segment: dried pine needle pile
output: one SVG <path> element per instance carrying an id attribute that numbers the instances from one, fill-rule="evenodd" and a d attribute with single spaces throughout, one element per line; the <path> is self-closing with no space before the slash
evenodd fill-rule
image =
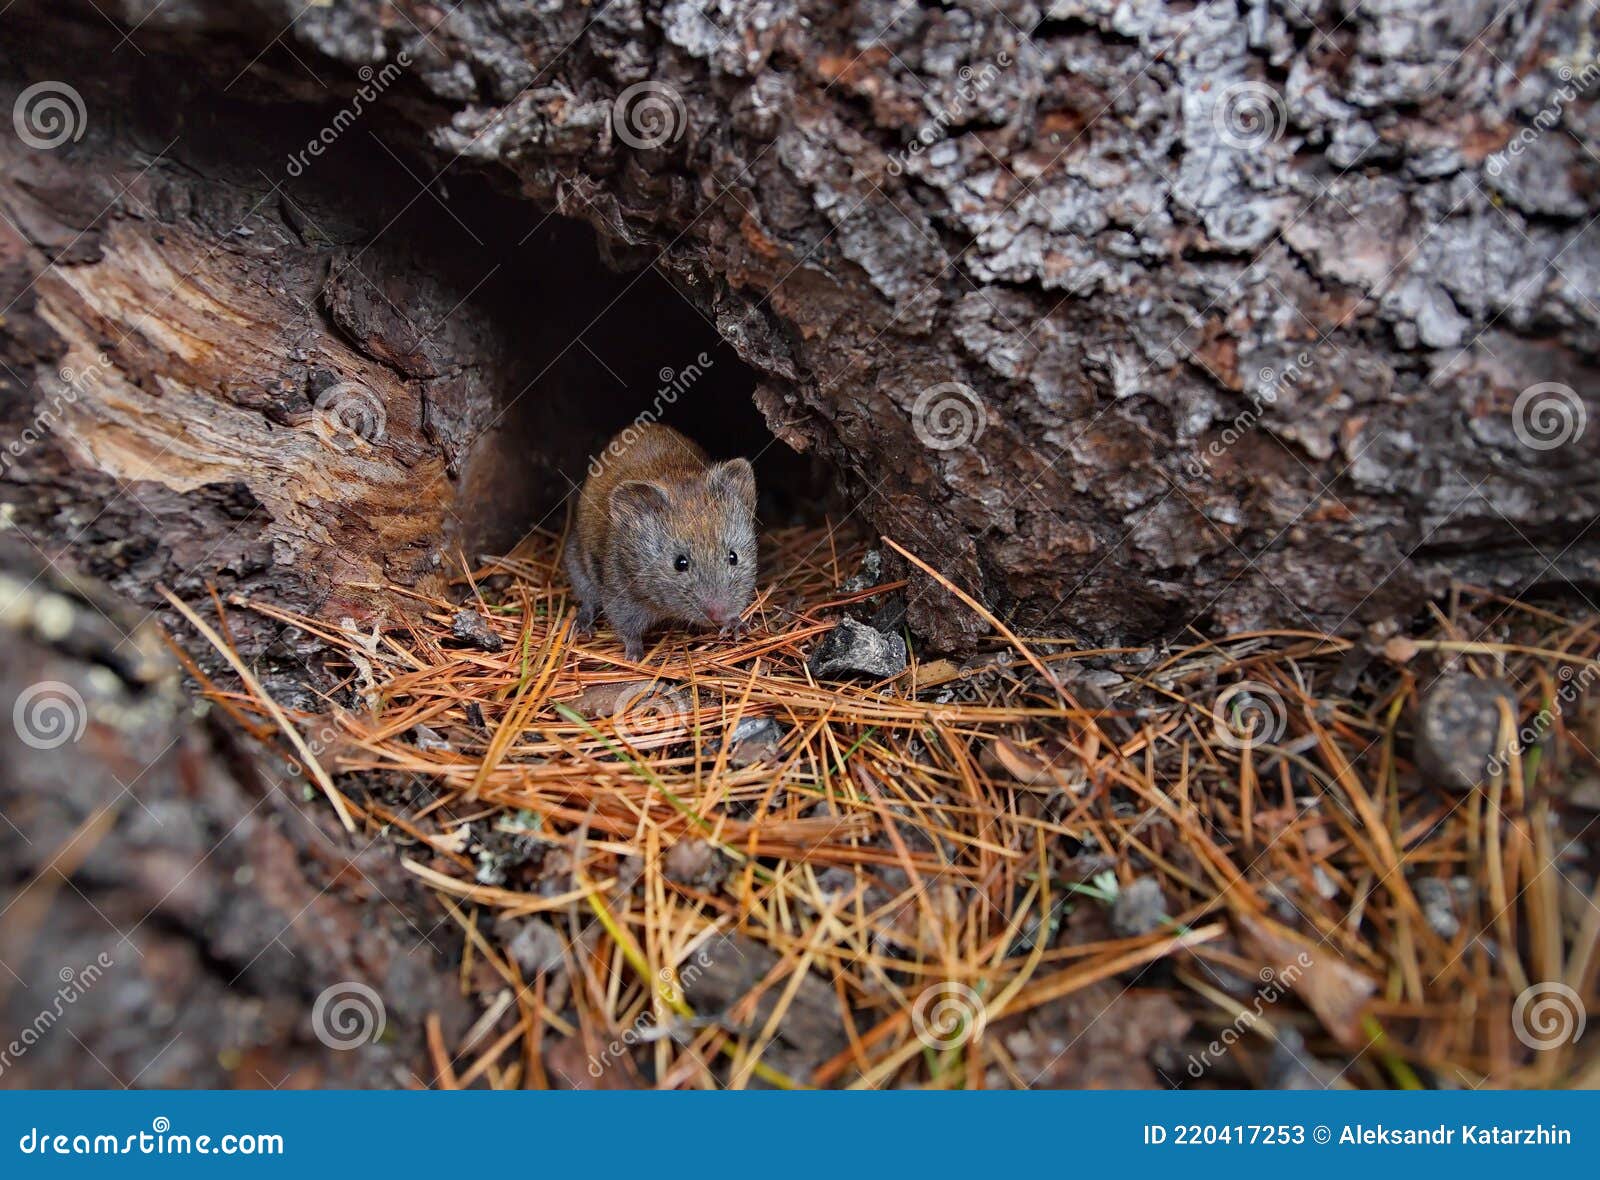
<path id="1" fill-rule="evenodd" d="M 213 699 L 269 728 L 350 824 L 393 843 L 460 934 L 462 986 L 484 1015 L 456 1044 L 430 1027 L 436 1084 L 509 1086 L 1460 1086 L 1600 1084 L 1594 1041 L 1575 1036 L 1596 1000 L 1595 777 L 1589 685 L 1600 649 L 1595 624 L 1467 590 L 1378 653 L 1305 632 L 1260 633 L 1166 649 L 1088 651 L 1066 639 L 997 635 L 975 659 L 916 661 L 888 682 L 815 680 L 806 658 L 842 615 L 865 616 L 904 586 L 852 584 L 865 548 L 816 529 L 774 535 L 763 589 L 744 639 L 659 633 L 643 662 L 628 663 L 608 630 L 579 641 L 553 536 L 465 575 L 448 601 L 387 587 L 399 604 L 386 630 L 366 634 L 237 599 L 340 650 L 350 675 L 322 714 L 284 713 L 242 665 L 239 690 L 207 685 Z M 1510 753 L 1486 787 L 1453 790 L 1416 766 L 1419 691 L 1449 671 L 1512 685 L 1499 736 Z"/>

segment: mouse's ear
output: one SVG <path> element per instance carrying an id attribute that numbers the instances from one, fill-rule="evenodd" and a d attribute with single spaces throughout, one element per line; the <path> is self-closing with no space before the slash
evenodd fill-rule
<path id="1" fill-rule="evenodd" d="M 743 457 L 712 465 L 707 476 L 709 485 L 714 492 L 740 505 L 753 514 L 756 506 L 756 486 L 752 465 Z"/>
<path id="2" fill-rule="evenodd" d="M 610 493 L 610 505 L 614 511 L 625 511 L 641 516 L 664 512 L 669 506 L 668 494 L 665 488 L 657 482 L 634 480 L 621 482 Z"/>

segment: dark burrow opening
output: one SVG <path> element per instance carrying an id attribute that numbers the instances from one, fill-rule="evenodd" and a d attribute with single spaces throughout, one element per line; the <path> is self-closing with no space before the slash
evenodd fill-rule
<path id="1" fill-rule="evenodd" d="M 755 463 L 764 525 L 814 521 L 838 501 L 827 465 L 776 440 L 751 398 L 760 378 L 721 337 L 710 317 L 659 267 L 658 249 L 635 246 L 617 255 L 585 221 L 560 215 L 516 194 L 514 177 L 477 170 L 469 161 L 411 154 L 397 101 L 367 109 L 314 157 L 305 149 L 328 134 L 341 109 L 334 101 L 290 102 L 252 78 L 201 77 L 155 51 L 125 72 L 93 78 L 69 67 L 90 50 L 67 42 L 95 35 L 74 23 L 65 27 L 60 61 L 23 63 L 0 49 L 0 63 L 20 77 L 51 70 L 81 87 L 91 111 L 117 114 L 90 122 L 90 136 L 135 143 L 147 159 L 162 159 L 151 180 L 169 168 L 207 176 L 210 208 L 188 217 L 227 240 L 236 221 L 274 212 L 286 228 L 326 254 L 324 296 L 314 311 L 359 349 L 398 369 L 423 392 L 425 428 L 433 418 L 459 490 L 445 547 L 504 553 L 536 527 L 559 532 L 592 455 L 641 414 L 659 418 L 699 441 L 715 459 L 743 455 Z M 332 313 L 330 290 L 342 286 L 372 309 L 386 303 L 414 334 L 431 337 L 433 372 L 475 367 L 488 394 L 469 406 L 431 398 L 430 374 L 393 361 L 394 338 L 373 343 Z M 299 71 L 295 61 L 268 53 L 258 68 Z"/>
<path id="2" fill-rule="evenodd" d="M 478 350 L 448 359 L 491 369 L 492 407 L 452 440 L 461 488 L 457 539 L 490 551 L 506 551 L 535 527 L 559 533 L 591 459 L 620 430 L 643 419 L 659 420 L 694 438 L 715 458 L 746 456 L 755 464 L 764 525 L 811 522 L 841 502 L 825 462 L 797 453 L 774 437 L 752 399 L 760 378 L 723 338 L 704 310 L 663 272 L 657 250 L 634 248 L 621 263 L 588 223 L 553 213 L 505 191 L 506 177 L 481 175 L 457 160 L 441 169 L 436 161 L 404 156 L 379 127 L 318 167 L 326 174 L 285 183 L 285 193 L 293 201 L 331 201 L 359 219 L 353 246 L 361 250 L 375 231 L 410 255 L 403 265 L 425 273 L 446 291 L 437 309 L 461 307 L 487 327 Z M 282 133 L 291 145 L 315 135 L 327 116 L 319 107 L 291 111 L 294 128 Z M 447 336 L 421 315 L 420 325 Z"/>
<path id="3" fill-rule="evenodd" d="M 834 498 L 829 472 L 822 462 L 796 453 L 774 437 L 751 398 L 759 380 L 701 311 L 656 268 L 612 270 L 591 226 L 503 198 L 478 181 L 452 200 L 485 211 L 480 224 L 504 239 L 483 249 L 507 260 L 496 277 L 491 304 L 517 354 L 511 387 L 502 393 L 504 413 L 475 456 L 473 494 L 504 527 L 486 538 L 513 544 L 519 520 L 559 532 L 568 502 L 585 477 L 588 461 L 618 432 L 641 420 L 662 421 L 696 440 L 715 458 L 746 456 L 756 467 L 762 521 L 769 526 L 813 521 Z"/>

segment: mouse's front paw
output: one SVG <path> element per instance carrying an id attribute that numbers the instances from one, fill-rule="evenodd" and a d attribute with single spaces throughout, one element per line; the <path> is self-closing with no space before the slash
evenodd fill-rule
<path id="1" fill-rule="evenodd" d="M 593 636 L 597 613 L 597 608 L 583 603 L 578 610 L 573 630 L 574 638 L 587 639 Z"/>

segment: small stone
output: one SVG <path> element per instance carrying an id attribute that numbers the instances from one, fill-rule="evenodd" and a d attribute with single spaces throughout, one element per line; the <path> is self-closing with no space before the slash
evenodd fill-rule
<path id="1" fill-rule="evenodd" d="M 816 888 L 819 894 L 825 901 L 832 902 L 841 897 L 847 898 L 853 896 L 857 890 L 859 884 L 857 876 L 853 870 L 840 866 L 831 866 L 816 874 Z"/>
<path id="2" fill-rule="evenodd" d="M 874 679 L 888 679 L 903 672 L 907 663 L 906 645 L 899 636 L 886 634 L 849 618 L 843 618 L 819 643 L 807 663 L 812 675 L 820 679 L 841 678 L 851 675 L 867 675 Z"/>
<path id="3" fill-rule="evenodd" d="M 617 863 L 616 884 L 619 891 L 625 893 L 633 888 L 643 876 L 645 871 L 645 862 L 642 856 L 630 854 L 619 858 Z"/>
<path id="4" fill-rule="evenodd" d="M 620 708 L 625 712 L 628 704 L 645 698 L 654 682 L 646 680 L 627 681 L 593 684 L 586 687 L 581 695 L 572 703 L 572 707 L 582 716 L 589 719 L 615 716 Z"/>
<path id="5" fill-rule="evenodd" d="M 735 768 L 742 768 L 771 758 L 777 754 L 784 732 L 784 727 L 772 717 L 749 717 L 740 720 L 735 726 L 730 739 L 730 747 L 727 760 L 729 765 Z M 714 740 L 707 749 L 714 755 L 721 750 L 721 742 Z"/>
<path id="6" fill-rule="evenodd" d="M 1318 895 L 1325 900 L 1331 900 L 1339 894 L 1338 886 L 1332 877 L 1320 864 L 1313 867 L 1313 884 Z"/>
<path id="7" fill-rule="evenodd" d="M 1154 877 L 1142 877 L 1119 890 L 1111 906 L 1110 925 L 1119 938 L 1131 938 L 1142 937 L 1166 926 L 1170 919 L 1166 901 L 1159 881 Z"/>
<path id="8" fill-rule="evenodd" d="M 875 586 L 881 581 L 882 571 L 882 553 L 877 550 L 869 550 L 864 556 L 858 573 L 847 579 L 840 588 L 846 594 L 857 593 Z"/>
<path id="9" fill-rule="evenodd" d="M 1341 1074 L 1313 1056 L 1299 1031 L 1285 1024 L 1279 1025 L 1268 1059 L 1265 1083 L 1267 1088 L 1275 1090 L 1307 1090 L 1324 1091 L 1337 1082 Z"/>
<path id="10" fill-rule="evenodd" d="M 490 628 L 484 618 L 475 610 L 460 610 L 453 616 L 451 630 L 454 639 L 468 646 L 490 652 L 497 652 L 505 648 L 504 640 Z"/>
<path id="11" fill-rule="evenodd" d="M 412 732 L 415 744 L 420 751 L 450 751 L 452 747 L 451 743 L 430 727 L 420 723 L 413 727 Z"/>
<path id="12" fill-rule="evenodd" d="M 507 950 L 526 976 L 553 971 L 562 965 L 564 944 L 560 935 L 544 920 L 537 918 L 501 920 L 501 926 L 515 925 L 515 930 L 503 941 Z"/>
<path id="13" fill-rule="evenodd" d="M 1466 674 L 1452 674 L 1441 677 L 1424 694 L 1418 715 L 1415 742 L 1416 762 L 1430 781 L 1450 791 L 1467 792 L 1489 780 L 1511 754 L 1500 748 L 1500 701 L 1507 701 L 1516 716 L 1516 698 L 1511 688 L 1502 681 L 1480 679 Z"/>
<path id="14" fill-rule="evenodd" d="M 726 872 L 726 866 L 716 847 L 702 838 L 686 838 L 671 847 L 662 858 L 663 871 L 668 880 L 682 885 L 699 888 L 709 888 L 719 883 Z"/>
<path id="15" fill-rule="evenodd" d="M 1104 691 L 1118 687 L 1126 683 L 1126 678 L 1117 672 L 1109 670 L 1087 670 L 1077 682 L 1089 688 Z"/>
<path id="16" fill-rule="evenodd" d="M 1299 922 L 1300 911 L 1289 891 L 1275 881 L 1265 881 L 1261 885 L 1261 895 L 1265 898 L 1276 915 L 1286 923 Z"/>
<path id="17" fill-rule="evenodd" d="M 490 847 L 480 846 L 476 853 L 477 867 L 474 877 L 479 884 L 496 887 L 505 885 L 507 878 L 507 866 L 503 855 Z"/>
<path id="18" fill-rule="evenodd" d="M 1450 883 L 1440 879 L 1431 877 L 1418 880 L 1412 885 L 1427 924 L 1438 936 L 1446 941 L 1452 941 L 1460 931 L 1460 921 L 1456 914 L 1454 891 Z"/>

